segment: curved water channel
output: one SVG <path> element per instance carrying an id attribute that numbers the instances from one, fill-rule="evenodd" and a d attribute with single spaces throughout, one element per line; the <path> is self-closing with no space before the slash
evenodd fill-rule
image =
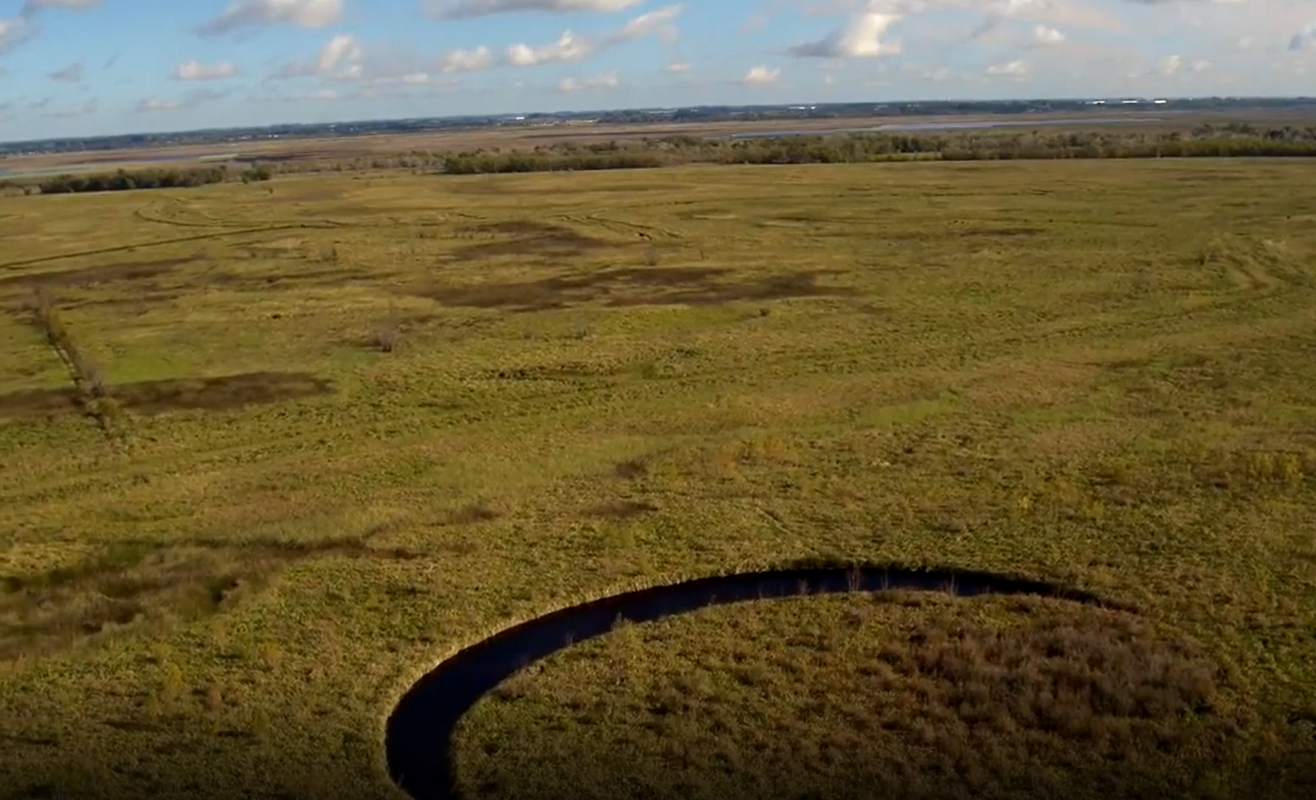
<path id="1" fill-rule="evenodd" d="M 1113 604 L 1090 593 L 1050 583 L 983 572 L 873 567 L 833 568 L 802 568 L 709 577 L 624 593 L 552 612 L 507 629 L 455 653 L 424 676 L 402 697 L 387 723 L 385 747 L 389 773 L 395 783 L 416 800 L 459 800 L 451 756 L 452 737 L 459 720 L 483 695 L 521 669 L 571 645 L 609 632 L 620 619 L 642 624 L 716 605 L 801 595 L 898 590 L 943 591 L 957 596 L 998 595 L 1039 595 L 1114 608 Z"/>

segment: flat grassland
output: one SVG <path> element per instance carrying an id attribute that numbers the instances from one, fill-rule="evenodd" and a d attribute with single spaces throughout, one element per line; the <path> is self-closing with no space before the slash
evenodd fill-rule
<path id="1" fill-rule="evenodd" d="M 1116 754 L 1179 743 L 1222 759 L 1197 796 L 1232 790 L 1232 764 L 1290 776 L 1309 763 L 1316 713 L 1316 166 L 1277 160 L 677 168 L 643 173 L 445 177 L 378 173 L 186 190 L 0 199 L 0 797 L 398 797 L 382 766 L 383 722 L 401 693 L 441 657 L 515 621 L 638 584 L 815 558 L 1012 572 L 1079 586 L 1139 608 L 1135 621 L 1038 602 L 924 600 L 919 607 L 860 598 L 798 599 L 703 612 L 568 650 L 475 708 L 458 742 L 458 769 L 471 793 L 513 794 L 536 752 L 603 759 L 650 751 L 642 736 L 605 753 L 620 718 L 678 745 L 725 741 L 690 795 L 712 794 L 760 756 L 753 732 L 807 744 L 787 765 L 908 763 L 986 786 L 1013 748 L 1038 744 L 1017 729 L 1056 711 L 1043 697 L 1072 660 L 1109 668 L 1134 689 L 1073 689 L 1091 707 L 1051 720 L 1088 752 L 1101 740 Z M 886 761 L 806 720 L 832 697 L 874 705 L 848 716 L 854 732 L 880 728 Z M 77 383 L 37 323 L 36 295 L 82 353 Z M 1002 672 L 1036 649 L 1025 693 L 1001 697 Z M 1049 768 L 1089 775 L 1062 741 Z M 767 700 L 803 684 L 822 704 Z M 1004 741 L 960 726 L 998 724 Z M 845 655 L 841 622 L 863 645 Z M 956 697 L 956 681 L 988 692 Z"/>

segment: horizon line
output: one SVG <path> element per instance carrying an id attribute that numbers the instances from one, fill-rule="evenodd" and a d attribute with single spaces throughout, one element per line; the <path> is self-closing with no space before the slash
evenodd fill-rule
<path id="1" fill-rule="evenodd" d="M 511 118 L 578 116 L 646 111 L 671 111 L 712 109 L 812 109 L 870 104 L 876 106 L 935 104 L 979 104 L 984 105 L 1030 103 L 1093 103 L 1135 101 L 1138 105 L 1143 101 L 1175 102 L 1221 100 L 1237 103 L 1252 101 L 1287 101 L 1297 104 L 1316 102 L 1316 96 L 1300 95 L 1110 95 L 1106 96 L 1086 95 L 1066 97 L 1027 97 L 992 99 L 945 98 L 933 99 L 877 101 L 862 100 L 815 102 L 790 102 L 766 104 L 706 104 L 686 106 L 643 106 L 604 108 L 578 111 L 506 112 L 483 114 L 451 114 L 438 116 L 365 118 L 327 122 L 278 122 L 261 125 L 145 131 L 111 134 L 97 134 L 64 138 L 58 137 L 0 141 L 0 148 L 55 142 L 71 143 L 148 136 L 182 136 L 199 134 L 265 130 L 295 127 L 327 128 L 352 125 L 398 123 L 418 121 L 495 120 Z"/>

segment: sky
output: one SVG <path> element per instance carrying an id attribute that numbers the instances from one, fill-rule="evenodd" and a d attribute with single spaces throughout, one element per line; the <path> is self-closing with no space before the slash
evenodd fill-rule
<path id="1" fill-rule="evenodd" d="M 726 104 L 849 102 L 955 99 L 1316 95 L 1316 0 L 51 0 L 49 0 L 0 0 L 0 141 L 304 122 Z"/>

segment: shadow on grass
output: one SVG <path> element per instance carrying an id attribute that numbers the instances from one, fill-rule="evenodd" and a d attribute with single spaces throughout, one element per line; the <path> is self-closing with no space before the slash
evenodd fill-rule
<path id="1" fill-rule="evenodd" d="M 173 272 L 176 268 L 192 263 L 202 256 L 197 255 L 189 257 L 165 259 L 151 261 L 102 265 L 60 271 L 29 273 L 0 277 L 0 288 L 17 287 L 27 290 L 45 288 L 92 287 L 109 283 L 138 281 L 158 277 Z"/>
<path id="2" fill-rule="evenodd" d="M 175 379 L 122 384 L 108 387 L 108 394 L 124 408 L 139 414 L 155 414 L 178 410 L 226 411 L 256 405 L 320 396 L 332 393 L 334 386 L 331 381 L 306 373 L 259 372 L 200 379 Z M 20 418 L 47 417 L 80 412 L 76 392 L 71 388 L 27 390 L 0 395 L 0 417 Z"/>
<path id="3" fill-rule="evenodd" d="M 626 307 L 646 305 L 683 305 L 703 306 L 725 304 L 729 302 L 854 295 L 854 290 L 847 287 L 817 285 L 817 279 L 824 272 L 801 272 L 770 275 L 747 280 L 717 280 L 731 275 L 731 270 L 720 268 L 644 267 L 617 267 L 586 273 L 558 275 L 527 281 L 433 288 L 419 293 L 423 296 L 449 306 L 529 312 L 556 309 L 589 302 L 599 302 L 610 307 Z"/>
<path id="4" fill-rule="evenodd" d="M 570 256 L 581 255 L 588 251 L 616 247 L 616 243 L 582 234 L 565 226 L 527 220 L 514 220 L 466 227 L 457 232 L 459 236 L 470 237 L 493 236 L 492 240 L 465 245 L 453 251 L 449 257 L 454 261 L 467 261 L 506 256 Z"/>

